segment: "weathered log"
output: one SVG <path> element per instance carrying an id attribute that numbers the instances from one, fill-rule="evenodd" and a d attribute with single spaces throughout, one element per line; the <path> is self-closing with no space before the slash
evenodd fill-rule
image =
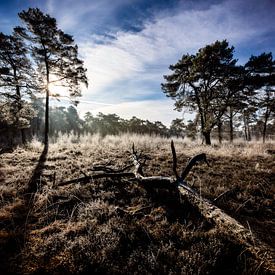
<path id="1" fill-rule="evenodd" d="M 184 181 L 193 166 L 197 164 L 197 162 L 203 161 L 210 167 L 205 154 L 201 154 L 194 157 L 189 161 L 185 169 L 184 168 L 180 176 L 178 176 L 177 169 L 177 160 L 176 153 L 173 142 L 171 142 L 171 146 L 173 158 L 173 171 L 176 177 L 167 177 L 157 176 L 145 177 L 142 169 L 146 160 L 136 151 L 133 144 L 132 151 L 132 156 L 134 167 L 134 172 L 114 173 L 103 173 L 71 180 L 66 182 L 60 183 L 59 186 L 60 186 L 72 183 L 84 182 L 88 182 L 94 179 L 104 178 L 109 177 L 113 178 L 118 177 L 132 177 L 141 184 L 146 187 L 153 188 L 162 188 L 178 190 L 179 193 L 194 207 L 199 210 L 202 216 L 208 221 L 215 224 L 218 230 L 228 235 L 228 237 L 244 246 L 247 249 L 266 271 L 271 273 L 275 272 L 275 266 L 273 261 L 274 249 L 265 244 L 260 241 L 253 238 L 251 231 L 246 228 L 240 223 L 238 221 L 227 214 L 208 200 L 202 197 Z"/>
<path id="2" fill-rule="evenodd" d="M 243 225 L 207 200 L 202 198 L 195 192 L 190 192 L 187 187 L 179 183 L 178 188 L 181 195 L 190 203 L 199 210 L 202 215 L 206 220 L 214 222 L 218 228 L 220 230 L 228 235 L 232 239 L 236 241 L 245 246 L 258 261 L 261 262 L 263 268 L 270 272 L 275 272 L 274 258 L 273 260 L 275 250 L 258 240 L 255 240 L 252 235 L 250 230 L 246 229 Z"/>
<path id="3" fill-rule="evenodd" d="M 173 158 L 173 171 L 177 179 L 173 181 L 173 178 L 165 177 L 144 177 L 140 160 L 133 146 L 133 154 L 134 164 L 136 168 L 135 173 L 138 180 L 143 184 L 152 185 L 156 187 L 168 187 L 177 188 L 180 194 L 192 205 L 197 208 L 203 217 L 217 226 L 219 230 L 223 232 L 232 239 L 243 245 L 254 257 L 258 261 L 261 263 L 261 267 L 270 273 L 275 272 L 275 267 L 273 259 L 274 251 L 271 247 L 253 238 L 251 231 L 247 229 L 240 223 L 238 221 L 227 214 L 208 200 L 203 198 L 184 181 L 184 180 L 194 165 L 199 161 L 204 161 L 210 167 L 205 154 L 201 154 L 194 157 L 189 161 L 186 167 L 182 172 L 180 177 L 178 177 L 177 168 L 177 160 L 176 153 L 173 142 L 171 142 L 171 146 Z"/>

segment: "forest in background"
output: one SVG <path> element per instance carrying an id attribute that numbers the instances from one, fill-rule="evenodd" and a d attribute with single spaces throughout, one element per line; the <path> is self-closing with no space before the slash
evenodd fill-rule
<path id="1" fill-rule="evenodd" d="M 90 112 L 85 113 L 83 120 L 79 115 L 76 108 L 72 105 L 66 108 L 62 106 L 50 108 L 49 120 L 50 124 L 49 129 L 49 136 L 53 142 L 58 136 L 71 133 L 77 136 L 89 134 L 100 134 L 103 138 L 107 135 L 117 135 L 125 133 L 129 133 L 158 136 L 170 138 L 170 137 L 185 138 L 195 140 L 201 137 L 199 127 L 199 118 L 197 115 L 194 120 L 190 120 L 185 123 L 183 119 L 176 119 L 172 121 L 169 128 L 160 121 L 153 122 L 133 117 L 130 119 L 124 119 L 115 114 L 105 114 L 101 113 L 94 115 Z M 25 135 L 28 141 L 35 137 L 35 138 L 42 141 L 44 130 L 44 105 L 41 99 L 32 101 L 35 116 L 29 121 L 28 128 L 24 128 Z M 10 146 L 22 143 L 22 134 L 20 129 L 18 129 L 14 123 L 9 124 L 1 120 L 1 128 L 0 143 Z M 228 120 L 224 120 L 221 130 L 216 126 L 212 133 L 212 137 L 217 140 L 222 136 L 222 140 L 229 141 L 230 137 L 230 125 Z M 250 138 L 261 139 L 262 135 L 263 121 L 255 118 L 249 127 L 249 132 Z M 246 140 L 245 130 L 242 123 L 242 115 L 235 120 L 234 138 Z M 273 121 L 267 125 L 267 137 L 273 140 L 275 131 L 275 123 Z"/>

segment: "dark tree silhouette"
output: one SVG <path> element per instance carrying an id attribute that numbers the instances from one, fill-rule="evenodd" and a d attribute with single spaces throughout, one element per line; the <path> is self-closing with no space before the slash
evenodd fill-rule
<path id="1" fill-rule="evenodd" d="M 257 94 L 258 106 L 263 112 L 263 131 L 262 129 L 263 142 L 264 144 L 266 137 L 266 133 L 268 120 L 275 111 L 275 60 L 273 60 L 272 53 L 263 53 L 257 57 L 252 55 L 248 61 L 245 66 L 246 70 L 250 73 L 250 84 L 254 90 L 258 90 Z"/>
<path id="2" fill-rule="evenodd" d="M 233 53 L 234 47 L 229 47 L 228 41 L 219 41 L 200 49 L 196 55 L 185 54 L 175 65 L 171 65 L 169 69 L 173 71 L 173 74 L 164 76 L 166 83 L 162 84 L 162 88 L 165 94 L 175 100 L 175 105 L 176 109 L 180 110 L 184 107 L 188 107 L 193 110 L 197 110 L 200 116 L 201 127 L 201 131 L 205 139 L 206 144 L 210 145 L 211 141 L 210 137 L 211 131 L 218 123 L 225 112 L 227 108 L 230 97 L 231 98 L 234 91 L 228 89 L 229 82 L 232 81 L 231 77 L 236 67 L 235 65 L 237 60 L 233 58 Z"/>
<path id="3" fill-rule="evenodd" d="M 25 129 L 30 126 L 30 121 L 34 116 L 34 111 L 29 103 L 23 99 L 23 96 L 31 95 L 35 86 L 33 82 L 34 74 L 29 58 L 27 56 L 27 48 L 22 38 L 17 35 L 16 31 L 11 35 L 6 35 L 0 32 L 0 67 L 2 68 L 0 72 L 0 77 L 1 97 L 4 103 L 2 107 L 2 115 L 8 124 L 17 129 L 21 129 L 21 133 L 22 143 L 26 143 Z"/>
<path id="4" fill-rule="evenodd" d="M 46 146 L 48 144 L 49 122 L 49 98 L 50 94 L 49 85 L 52 84 L 60 85 L 68 88 L 69 94 L 72 97 L 81 96 L 80 85 L 82 83 L 88 85 L 86 74 L 83 64 L 83 61 L 78 58 L 78 48 L 73 39 L 72 36 L 65 33 L 57 27 L 56 19 L 51 17 L 47 14 L 43 14 L 38 8 L 31 8 L 26 11 L 19 12 L 19 16 L 25 24 L 27 28 L 18 27 L 16 32 L 29 41 L 32 55 L 37 65 L 37 68 L 39 72 L 41 83 L 43 83 L 43 87 L 42 87 L 46 94 L 45 115 L 45 125 L 44 142 Z"/>

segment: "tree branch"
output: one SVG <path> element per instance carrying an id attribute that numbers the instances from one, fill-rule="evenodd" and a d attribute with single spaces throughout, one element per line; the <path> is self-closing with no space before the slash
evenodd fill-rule
<path id="1" fill-rule="evenodd" d="M 173 158 L 173 171 L 177 180 L 179 179 L 179 176 L 177 172 L 177 160 L 176 153 L 173 140 L 171 142 L 171 147 Z"/>
<path id="2" fill-rule="evenodd" d="M 171 146 L 173 158 L 173 170 L 177 179 L 170 177 L 155 176 L 145 177 L 143 173 L 142 166 L 143 165 L 141 161 L 142 157 L 135 149 L 134 143 L 132 147 L 132 157 L 135 169 L 134 172 L 116 173 L 103 173 L 71 180 L 66 182 L 60 183 L 59 186 L 61 186 L 72 183 L 79 183 L 81 182 L 86 183 L 92 180 L 96 179 L 109 177 L 113 178 L 120 177 L 132 177 L 134 178 L 145 187 L 156 188 L 162 188 L 176 190 L 192 205 L 199 210 L 202 216 L 207 220 L 215 224 L 219 230 L 227 234 L 232 239 L 244 246 L 262 266 L 267 271 L 271 273 L 275 271 L 274 265 L 272 264 L 274 251 L 272 248 L 258 240 L 255 240 L 251 234 L 251 231 L 247 229 L 235 219 L 228 215 L 221 209 L 216 206 L 208 200 L 203 198 L 184 181 L 184 180 L 194 165 L 201 161 L 206 162 L 207 165 L 210 166 L 204 153 L 194 156 L 183 170 L 181 176 L 179 177 L 176 170 L 177 166 L 177 161 L 175 148 L 173 142 L 171 142 Z M 227 194 L 227 192 L 216 198 L 215 202 Z"/>

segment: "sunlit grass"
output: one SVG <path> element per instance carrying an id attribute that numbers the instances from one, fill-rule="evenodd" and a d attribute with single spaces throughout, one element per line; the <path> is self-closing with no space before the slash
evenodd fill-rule
<path id="1" fill-rule="evenodd" d="M 115 136 L 85 135 L 69 134 L 50 139 L 49 151 L 43 165 L 43 169 L 37 180 L 39 190 L 34 194 L 32 207 L 27 206 L 22 195 L 37 164 L 44 144 L 35 137 L 27 147 L 18 147 L 12 152 L 0 155 L 0 171 L 3 175 L 3 179 L 0 183 L 0 222 L 4 227 L 0 232 L 0 242 L 8 244 L 20 221 L 27 230 L 21 252 L 25 275 L 42 270 L 49 273 L 57 273 L 59 269 L 76 273 L 82 269 L 88 271 L 90 264 L 96 262 L 103 273 L 106 263 L 111 271 L 135 269 L 141 268 L 143 274 L 150 267 L 156 273 L 178 273 L 189 274 L 196 269 L 197 265 L 207 266 L 206 270 L 214 270 L 216 261 L 227 259 L 225 252 L 231 257 L 237 257 L 241 251 L 228 248 L 228 242 L 226 238 L 205 227 L 200 215 L 181 198 L 173 193 L 159 190 L 152 196 L 136 182 L 128 179 L 115 180 L 111 179 L 95 180 L 85 184 L 71 184 L 64 186 L 58 186 L 60 182 L 95 174 L 94 165 L 107 165 L 115 169 L 120 169 L 132 163 L 131 152 L 133 142 L 136 149 L 149 157 L 144 170 L 145 175 L 151 176 L 156 175 L 173 176 L 172 159 L 170 144 L 171 139 L 155 136 L 132 134 L 123 134 Z M 215 140 L 212 146 L 201 145 L 201 140 L 192 141 L 187 139 L 173 138 L 178 156 L 178 170 L 182 169 L 190 157 L 196 154 L 205 152 L 211 165 L 199 164 L 192 169 L 186 180 L 204 198 L 212 200 L 224 192 L 236 188 L 240 190 L 235 197 L 220 202 L 219 206 L 241 221 L 245 217 L 249 217 L 249 223 L 255 237 L 263 238 L 266 242 L 271 243 L 270 229 L 273 224 L 269 220 L 272 202 L 271 181 L 273 158 L 266 150 L 275 148 L 275 142 L 264 144 L 255 141 L 247 143 L 237 139 L 233 144 L 226 142 L 220 146 Z M 27 208 L 27 221 L 21 221 L 23 210 Z M 134 215 L 132 209 L 143 209 Z M 254 202 L 244 204 L 249 199 Z M 261 222 L 256 218 L 261 215 Z M 126 249 L 126 254 L 119 258 Z"/>
<path id="2" fill-rule="evenodd" d="M 56 137 L 50 139 L 50 147 L 53 151 L 57 149 L 68 149 L 95 150 L 105 150 L 112 149 L 131 150 L 133 143 L 137 149 L 138 148 L 144 150 L 149 149 L 153 149 L 157 152 L 160 148 L 164 148 L 170 151 L 170 141 L 173 139 L 177 151 L 188 155 L 189 156 L 197 154 L 202 151 L 210 155 L 229 156 L 238 156 L 249 157 L 259 155 L 263 156 L 267 155 L 267 150 L 275 147 L 275 140 L 269 140 L 264 144 L 260 141 L 255 140 L 248 142 L 241 139 L 237 139 L 232 143 L 225 141 L 220 145 L 217 140 L 213 140 L 211 146 L 204 145 L 201 140 L 191 140 L 187 138 L 165 138 L 155 135 L 125 134 L 115 135 L 108 135 L 104 137 L 98 134 L 93 134 L 77 135 L 73 133 L 65 134 L 60 134 Z M 28 146 L 34 150 L 41 150 L 43 146 L 42 142 L 35 137 Z"/>

